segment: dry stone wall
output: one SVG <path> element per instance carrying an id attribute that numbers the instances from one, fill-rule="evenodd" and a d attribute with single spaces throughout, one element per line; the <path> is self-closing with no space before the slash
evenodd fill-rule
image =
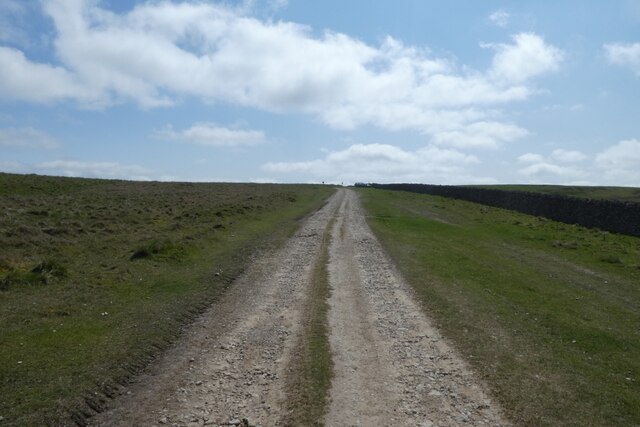
<path id="1" fill-rule="evenodd" d="M 516 211 L 527 214 L 543 217 L 570 224 L 578 224 L 586 227 L 597 228 L 611 232 L 640 237 L 640 204 L 628 202 L 587 199 L 531 192 L 501 190 L 459 186 L 416 184 L 366 184 L 366 186 L 381 189 L 406 191 L 448 197 Z"/>

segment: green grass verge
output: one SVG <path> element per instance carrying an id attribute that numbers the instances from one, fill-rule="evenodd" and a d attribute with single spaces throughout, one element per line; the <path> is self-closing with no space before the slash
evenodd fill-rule
<path id="1" fill-rule="evenodd" d="M 325 230 L 319 257 L 314 267 L 312 276 L 311 291 L 303 315 L 303 329 L 302 336 L 294 357 L 288 395 L 289 416 L 285 424 L 291 426 L 324 426 L 324 417 L 328 403 L 328 395 L 331 383 L 332 373 L 332 363 L 328 331 L 328 317 L 330 290 L 328 271 L 330 236 L 335 221 L 332 219 Z"/>
<path id="2" fill-rule="evenodd" d="M 368 189 L 361 191 L 371 227 L 414 288 L 426 310 L 488 384 L 513 420 L 519 425 L 543 426 L 572 425 L 640 425 L 640 239 L 593 230 L 463 201 L 424 195 Z"/>
<path id="3" fill-rule="evenodd" d="M 251 261 L 257 251 L 277 247 L 296 229 L 299 219 L 320 205 L 333 189 L 322 186 L 283 185 L 163 183 L 146 183 L 25 176 L 0 174 L 0 347 L 0 413 L 4 425 L 58 425 L 68 423 L 71 414 L 79 420 L 104 406 L 105 401 L 175 339 L 183 325 L 207 307 Z"/>
<path id="4" fill-rule="evenodd" d="M 628 187 L 581 186 L 543 185 L 491 185 L 489 186 L 477 186 L 483 188 L 487 188 L 501 190 L 534 192 L 582 198 L 612 200 L 640 203 L 640 188 Z"/>

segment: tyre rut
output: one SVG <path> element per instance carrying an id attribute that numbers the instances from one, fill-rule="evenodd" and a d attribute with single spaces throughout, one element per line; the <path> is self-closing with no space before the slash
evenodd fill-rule
<path id="1" fill-rule="evenodd" d="M 328 272 L 330 291 L 327 321 L 333 373 L 325 419 L 316 421 L 331 426 L 367 426 L 390 425 L 402 426 L 511 425 L 469 367 L 439 333 L 420 305 L 416 303 L 410 288 L 402 279 L 367 225 L 357 193 L 342 189 L 332 196 L 324 207 L 309 217 L 295 235 L 277 252 L 258 259 L 224 296 L 191 326 L 175 346 L 129 389 L 129 393 L 115 400 L 113 409 L 92 419 L 90 425 L 113 426 L 171 426 L 238 425 L 267 426 L 290 425 L 289 405 L 291 377 L 297 375 L 294 354 L 302 339 L 301 312 L 309 303 L 313 270 L 318 260 L 324 232 L 331 219 L 335 218 L 331 232 Z"/>
<path id="2" fill-rule="evenodd" d="M 255 261 L 248 270 L 225 294 L 221 299 L 193 324 L 173 348 L 130 388 L 129 393 L 116 400 L 113 409 L 92 419 L 90 425 L 113 426 L 151 426 L 170 425 L 174 426 L 233 425 L 277 426 L 286 423 L 287 378 L 289 373 L 291 353 L 299 339 L 301 310 L 308 292 L 311 273 L 320 249 L 325 228 L 337 209 L 343 194 L 334 194 L 320 210 L 311 215 L 282 249 Z"/>
<path id="3" fill-rule="evenodd" d="M 329 281 L 331 288 L 329 315 L 330 340 L 334 361 L 334 378 L 330 392 L 330 404 L 325 422 L 329 426 L 363 426 L 384 425 L 407 426 L 510 425 L 469 367 L 439 333 L 420 305 L 415 302 L 410 288 L 402 279 L 368 226 L 356 192 L 348 191 L 341 204 L 330 249 Z"/>

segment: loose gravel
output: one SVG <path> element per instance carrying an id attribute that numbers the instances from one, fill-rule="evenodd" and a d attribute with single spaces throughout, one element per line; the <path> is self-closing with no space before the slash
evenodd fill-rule
<path id="1" fill-rule="evenodd" d="M 329 255 L 330 306 L 328 318 L 334 373 L 325 421 L 327 426 L 449 426 L 468 425 L 505 426 L 510 425 L 468 366 L 439 333 L 421 306 L 415 302 L 410 287 L 404 282 L 367 225 L 357 194 L 341 188 L 320 211 L 311 215 L 281 250 L 257 259 L 246 273 L 184 335 L 179 342 L 122 396 L 113 402 L 113 409 L 92 419 L 90 424 L 104 426 L 272 426 L 285 425 L 287 418 L 287 379 L 291 376 L 292 354 L 304 328 L 300 327 L 301 311 L 309 292 L 312 269 L 318 257 L 324 232 L 331 218 L 335 218 Z"/>

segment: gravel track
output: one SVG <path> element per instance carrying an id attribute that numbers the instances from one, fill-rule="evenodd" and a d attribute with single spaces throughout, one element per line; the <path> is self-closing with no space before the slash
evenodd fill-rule
<path id="1" fill-rule="evenodd" d="M 301 311 L 309 290 L 312 270 L 318 258 L 324 232 L 331 218 L 335 218 L 329 252 L 330 308 L 328 317 L 334 372 L 325 424 L 329 426 L 402 426 L 509 425 L 468 367 L 433 326 L 369 229 L 356 193 L 350 190 L 339 190 L 323 208 L 311 215 L 281 250 L 258 259 L 218 302 L 212 306 L 154 366 L 131 386 L 129 392 L 114 401 L 113 409 L 92 419 L 90 424 L 104 426 L 164 426 L 243 425 L 245 418 L 251 426 L 282 426 L 287 418 L 287 378 L 291 376 L 291 356 L 303 330 L 300 326 Z"/>
<path id="2" fill-rule="evenodd" d="M 298 341 L 300 311 L 309 287 L 311 274 L 321 246 L 323 234 L 329 221 L 335 214 L 343 195 L 334 195 L 324 207 L 309 217 L 302 226 L 280 251 L 254 262 L 248 272 L 235 282 L 224 297 L 202 316 L 152 370 L 131 387 L 130 393 L 114 402 L 114 409 L 95 418 L 90 424 L 109 426 L 169 426 L 238 425 L 245 419 L 252 425 L 269 426 L 282 425 L 286 415 L 286 381 L 291 351 Z"/>
<path id="3" fill-rule="evenodd" d="M 412 292 L 396 270 L 367 224 L 357 195 L 349 190 L 340 206 L 338 217 L 333 231 L 330 252 L 329 278 L 332 291 L 329 314 L 330 340 L 334 361 L 334 378 L 330 395 L 331 402 L 326 419 L 326 426 L 407 426 L 510 425 L 464 361 L 442 337 L 413 298 Z"/>

